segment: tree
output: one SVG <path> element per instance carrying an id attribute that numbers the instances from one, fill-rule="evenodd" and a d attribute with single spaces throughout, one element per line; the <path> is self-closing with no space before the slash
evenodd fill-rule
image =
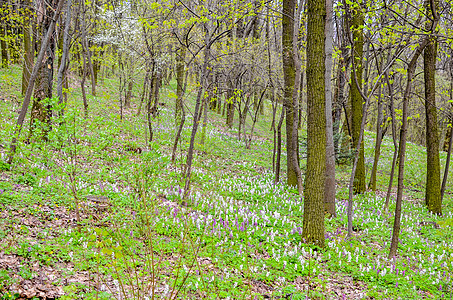
<path id="1" fill-rule="evenodd" d="M 287 158 L 287 185 L 300 188 L 301 186 L 301 176 L 297 156 L 297 137 L 298 139 L 297 128 L 293 125 L 297 118 L 293 118 L 296 112 L 294 108 L 293 99 L 293 94 L 295 87 L 295 82 L 296 74 L 295 63 L 293 54 L 294 26 L 295 0 L 283 0 L 282 17 L 282 54 L 283 64 L 284 86 L 284 104 L 286 111 L 286 136 Z M 297 131 L 293 133 L 294 129 Z"/>
<path id="2" fill-rule="evenodd" d="M 352 19 L 350 25 L 353 37 L 352 45 L 354 50 L 352 54 L 355 66 L 355 70 L 351 70 L 351 78 L 350 99 L 352 110 L 352 134 L 353 148 L 357 148 L 361 127 L 361 122 L 363 114 L 363 100 L 360 91 L 362 88 L 362 70 L 363 50 L 364 40 L 363 33 L 364 17 L 362 5 L 361 3 L 356 3 L 354 7 L 351 7 L 352 11 Z M 357 168 L 354 180 L 354 193 L 362 193 L 366 191 L 365 174 L 364 145 L 362 140 L 359 150 L 359 158 L 357 164 Z M 355 76 L 357 80 L 353 80 Z"/>
<path id="3" fill-rule="evenodd" d="M 51 126 L 51 105 L 44 100 L 52 98 L 54 61 L 56 48 L 56 41 L 54 35 L 54 30 L 55 26 L 50 26 L 54 23 L 52 19 L 53 15 L 52 13 L 55 9 L 58 3 L 59 2 L 63 2 L 63 0 L 54 0 L 49 3 L 41 3 L 45 6 L 44 9 L 45 13 L 41 25 L 42 31 L 41 35 L 43 40 L 50 32 L 51 37 L 45 50 L 45 55 L 40 65 L 36 79 L 35 87 L 33 97 L 33 101 L 30 120 L 30 138 L 34 129 L 38 124 L 42 126 L 43 134 L 43 138 L 47 140 L 47 134 L 50 130 Z"/>
<path id="4" fill-rule="evenodd" d="M 2 68 L 7 68 L 8 66 L 8 52 L 6 40 L 7 40 L 7 27 L 6 23 L 8 11 L 8 7 L 6 1 L 2 1 L 1 5 L 0 6 L 0 40 L 1 52 Z"/>
<path id="5" fill-rule="evenodd" d="M 413 80 L 416 68 L 416 64 L 419 56 L 424 52 L 425 48 L 430 42 L 433 33 L 437 26 L 439 18 L 435 5 L 429 5 L 429 3 L 435 3 L 431 0 L 425 0 L 425 8 L 427 12 L 431 11 L 431 15 L 432 17 L 430 26 L 427 24 L 428 34 L 422 36 L 414 53 L 407 67 L 407 82 L 403 98 L 402 121 L 402 125 L 400 131 L 399 151 L 398 156 L 399 162 L 397 195 L 393 228 L 391 244 L 389 254 L 389 258 L 393 258 L 396 254 L 399 242 L 399 236 L 401 228 L 401 218 L 402 200 L 404 184 L 404 177 L 405 155 L 407 136 L 408 103 L 411 92 Z"/>
<path id="6" fill-rule="evenodd" d="M 308 115 L 307 128 L 307 168 L 305 177 L 303 230 L 302 237 L 308 242 L 323 247 L 325 238 L 324 235 L 324 204 L 326 161 L 326 130 L 325 97 L 325 44 L 324 35 L 326 12 L 326 4 L 325 0 L 308 0 L 307 33 L 307 111 Z"/>
<path id="7" fill-rule="evenodd" d="M 426 138 L 427 160 L 426 188 L 425 191 L 425 200 L 428 210 L 436 214 L 442 214 L 441 190 L 440 171 L 439 146 L 439 136 L 437 124 L 437 113 L 436 100 L 435 79 L 437 48 L 437 36 L 431 35 L 423 52 L 424 68 L 425 101 L 426 123 Z M 437 19 L 437 1 L 425 1 L 426 10 L 430 20 Z M 432 31 L 433 22 L 428 21 L 425 28 Z M 428 6 L 434 6 L 430 10 Z"/>
<path id="8" fill-rule="evenodd" d="M 325 210 L 329 215 L 334 216 L 336 215 L 335 206 L 336 187 L 335 174 L 335 152 L 333 130 L 332 105 L 331 75 L 332 71 L 333 33 L 333 13 L 332 0 L 326 0 L 326 15 L 325 38 L 325 50 L 326 54 L 325 61 L 326 59 L 325 68 L 325 91 L 326 103 L 325 107 L 326 121 L 326 172 L 325 195 L 324 201 L 325 205 Z"/>
<path id="9" fill-rule="evenodd" d="M 27 1 L 22 0 L 22 9 L 24 10 L 23 23 L 23 37 L 24 53 L 23 64 L 22 87 L 22 95 L 25 95 L 26 90 L 28 86 L 32 68 L 33 68 L 33 59 L 32 40 L 31 19 L 32 21 L 31 10 L 27 8 Z"/>

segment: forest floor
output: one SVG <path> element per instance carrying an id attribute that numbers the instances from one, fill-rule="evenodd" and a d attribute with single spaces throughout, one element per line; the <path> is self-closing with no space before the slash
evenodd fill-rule
<path id="1" fill-rule="evenodd" d="M 391 299 L 451 299 L 453 295 L 453 181 L 450 175 L 443 205 L 443 216 L 430 215 L 423 203 L 426 168 L 426 150 L 418 145 L 408 144 L 401 232 L 397 258 L 387 259 L 392 231 L 395 193 L 388 211 L 383 210 L 394 145 L 389 137 L 384 140 L 378 168 L 378 190 L 354 197 L 354 237 L 346 240 L 348 184 L 351 168 L 348 162 L 337 165 L 337 216 L 326 220 L 326 248 L 321 250 L 311 248 L 301 241 L 303 206 L 303 198 L 282 183 L 275 184 L 272 169 L 273 134 L 269 129 L 271 122 L 270 107 L 266 106 L 266 114 L 259 119 L 250 150 L 238 137 L 237 130 L 225 128 L 223 116 L 210 111 L 203 144 L 201 127 L 197 137 L 191 190 L 187 199 L 182 199 L 184 184 L 180 176 L 190 136 L 192 117 L 188 114 L 175 164 L 171 162 L 171 150 L 175 132 L 173 104 L 174 84 L 162 88 L 160 114 L 153 122 L 153 142 L 148 142 L 146 115 L 136 116 L 139 97 L 134 97 L 132 108 L 126 109 L 123 120 L 119 119 L 115 79 L 106 79 L 97 88 L 97 96 L 89 96 L 89 115 L 84 119 L 80 93 L 76 85 L 71 89 L 64 117 L 56 120 L 46 143 L 37 138 L 29 144 L 23 142 L 29 135 L 28 125 L 22 130 L 19 146 L 13 165 L 0 163 L 0 299 Z M 15 66 L 0 70 L 0 153 L 4 162 L 20 106 L 20 68 Z M 365 136 L 366 157 L 373 157 L 374 134 L 368 131 Z M 367 175 L 371 170 L 371 163 L 367 158 Z M 283 172 L 287 157 L 282 154 Z M 441 163 L 445 164 L 445 154 L 441 153 Z M 194 107 L 190 95 L 188 108 Z"/>

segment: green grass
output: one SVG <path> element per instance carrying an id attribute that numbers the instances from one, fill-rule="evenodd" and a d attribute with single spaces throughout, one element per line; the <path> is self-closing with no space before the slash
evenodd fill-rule
<path id="1" fill-rule="evenodd" d="M 452 292 L 453 255 L 452 232 L 453 219 L 452 178 L 448 182 L 442 217 L 429 214 L 423 204 L 426 165 L 424 148 L 408 143 L 401 239 L 397 258 L 388 260 L 394 206 L 393 200 L 388 213 L 383 211 L 383 193 L 368 193 L 354 198 L 354 221 L 357 231 L 353 240 L 346 240 L 346 213 L 347 189 L 351 168 L 348 164 L 337 166 L 337 217 L 326 220 L 327 247 L 319 253 L 301 241 L 303 199 L 281 183 L 273 184 L 272 164 L 273 134 L 270 130 L 271 117 L 269 110 L 258 121 L 255 134 L 259 139 L 248 149 L 237 137 L 237 122 L 232 129 L 225 128 L 225 119 L 213 112 L 209 113 L 205 144 L 197 136 L 191 193 L 186 203 L 182 203 L 183 181 L 181 175 L 190 136 L 192 118 L 188 115 L 175 165 L 169 159 L 174 136 L 173 103 L 169 96 L 175 89 L 174 82 L 162 88 L 161 97 L 167 104 L 153 122 L 154 140 L 149 143 L 145 115 L 135 116 L 140 88 L 136 87 L 132 107 L 120 122 L 116 79 L 112 78 L 97 87 L 97 97 L 89 96 L 89 117 L 84 120 L 80 93 L 77 85 L 70 93 L 63 124 L 53 126 L 48 142 L 20 143 L 13 166 L 0 165 L 0 204 L 2 216 L 0 223 L 0 258 L 5 255 L 17 259 L 18 269 L 0 269 L 0 299 L 15 299 L 16 288 L 24 279 L 36 283 L 42 270 L 50 272 L 47 282 L 60 292 L 61 299 L 110 299 L 125 291 L 130 299 L 151 295 L 153 288 L 158 299 L 172 292 L 182 299 L 230 299 L 280 297 L 327 299 L 356 298 L 393 299 L 404 295 L 404 299 L 447 298 Z M 3 157 L 9 144 L 18 107 L 14 95 L 19 99 L 20 68 L 16 66 L 0 72 L 1 78 L 10 78 L 12 83 L 1 87 L 0 94 L 9 101 L 0 101 L 0 144 Z M 393 147 L 392 140 L 385 138 L 378 170 L 378 190 L 385 191 L 388 183 Z M 373 157 L 374 133 L 365 134 L 366 157 Z M 105 208 L 85 197 L 108 197 L 110 205 Z M 76 225 L 76 205 L 80 205 L 81 223 Z M 439 223 L 440 229 L 419 224 L 429 221 Z M 194 90 L 188 96 L 188 106 L 193 108 Z M 20 137 L 22 141 L 29 133 L 26 125 Z M 286 157 L 282 155 L 282 170 L 284 175 Z M 130 150 L 139 147 L 145 151 L 139 153 Z M 76 175 L 72 182 L 69 174 Z"/>

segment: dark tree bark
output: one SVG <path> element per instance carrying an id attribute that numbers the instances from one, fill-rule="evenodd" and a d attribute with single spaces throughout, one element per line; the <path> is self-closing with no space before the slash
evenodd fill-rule
<path id="1" fill-rule="evenodd" d="M 377 168 L 380 155 L 380 149 L 383 137 L 385 133 L 386 128 L 383 128 L 383 103 L 381 94 L 382 92 L 382 86 L 380 83 L 378 93 L 378 100 L 376 128 L 376 134 L 374 159 L 370 178 L 369 187 L 371 190 L 376 191 L 376 180 Z"/>
<path id="2" fill-rule="evenodd" d="M 130 79 L 128 83 L 128 85 L 127 89 L 124 104 L 126 109 L 127 108 L 131 108 L 132 89 L 133 87 L 133 79 Z"/>
<path id="3" fill-rule="evenodd" d="M 176 54 L 176 76 L 177 88 L 176 95 L 177 97 L 175 103 L 175 118 L 176 126 L 180 125 L 182 117 L 183 103 L 183 98 L 184 94 L 183 93 L 185 70 L 185 62 L 186 52 L 185 48 L 182 44 Z"/>
<path id="4" fill-rule="evenodd" d="M 155 62 L 153 61 L 152 60 L 151 65 L 152 65 L 150 74 L 151 74 L 147 103 L 146 110 L 147 114 L 147 118 L 149 134 L 149 138 L 148 142 L 151 142 L 153 139 L 152 118 L 152 109 L 153 93 L 155 81 L 154 76 L 155 78 Z"/>
<path id="5" fill-rule="evenodd" d="M 228 90 L 226 94 L 226 98 L 225 101 L 227 108 L 227 118 L 226 123 L 229 128 L 232 128 L 233 126 L 235 109 L 233 93 L 233 89 L 231 83 L 229 83 Z"/>
<path id="6" fill-rule="evenodd" d="M 25 95 L 26 90 L 29 84 L 30 77 L 33 66 L 33 54 L 32 39 L 31 24 L 30 11 L 27 7 L 27 1 L 22 0 L 22 5 L 24 10 L 23 23 L 23 30 L 24 38 L 23 36 L 24 50 L 24 58 L 22 78 L 22 95 Z"/>
<path id="7" fill-rule="evenodd" d="M 394 220 L 391 244 L 389 254 L 389 259 L 394 257 L 397 251 L 399 240 L 399 236 L 401 228 L 401 218 L 402 200 L 404 184 L 404 173 L 405 157 L 407 134 L 408 103 L 411 93 L 412 84 L 418 58 L 422 53 L 428 42 L 430 37 L 427 35 L 423 36 L 410 61 L 407 68 L 407 82 L 403 98 L 402 121 L 402 125 L 400 131 L 399 149 L 398 158 L 399 163 L 398 172 L 398 186 Z M 437 20 L 437 14 L 434 9 L 432 9 L 434 17 L 431 31 L 436 28 Z"/>
<path id="8" fill-rule="evenodd" d="M 445 192 L 448 175 L 448 173 L 451 157 L 452 148 L 453 140 L 453 131 L 451 127 L 449 133 L 449 140 L 447 154 L 446 162 L 444 172 L 441 189 L 441 202 L 442 204 L 443 197 Z M 450 93 L 453 94 L 453 88 Z M 453 121 L 450 117 L 450 122 L 452 122 Z M 451 100 L 453 100 L 452 97 Z"/>
<path id="9" fill-rule="evenodd" d="M 83 55 L 83 67 L 81 83 L 82 98 L 84 107 L 84 115 L 86 119 L 88 116 L 88 104 L 86 94 L 85 84 L 87 73 L 87 58 L 85 52 Z"/>
<path id="10" fill-rule="evenodd" d="M 308 0 L 307 31 L 307 112 L 308 116 L 307 125 L 307 167 L 305 180 L 303 229 L 302 238 L 307 242 L 322 247 L 324 246 L 325 237 L 324 220 L 324 210 L 326 159 L 326 129 L 325 92 L 325 36 L 326 0 Z"/>
<path id="11" fill-rule="evenodd" d="M 47 46 L 44 57 L 37 75 L 33 98 L 30 121 L 30 137 L 32 136 L 34 129 L 38 123 L 42 126 L 42 130 L 43 134 L 42 138 L 46 140 L 48 132 L 51 130 L 51 121 L 52 109 L 50 104 L 45 102 L 46 99 L 51 99 L 52 97 L 53 76 L 56 42 L 54 35 L 54 29 L 52 17 L 52 13 L 56 7 L 59 0 L 53 0 L 47 5 L 45 5 L 45 14 L 41 28 L 42 28 L 42 38 L 44 39 L 49 31 L 51 33 L 51 37 Z"/>
<path id="12" fill-rule="evenodd" d="M 392 138 L 394 146 L 394 151 L 393 156 L 390 176 L 389 181 L 384 208 L 385 212 L 388 208 L 390 199 L 390 195 L 392 188 L 394 175 L 395 173 L 396 163 L 398 155 L 398 148 L 396 128 L 396 120 L 394 104 L 393 89 L 393 83 L 391 83 L 389 76 L 387 71 L 385 77 L 388 89 L 390 105 L 389 109 L 392 121 Z"/>
<path id="13" fill-rule="evenodd" d="M 203 64 L 202 64 L 200 72 L 200 86 L 199 86 L 196 100 L 195 109 L 190 140 L 189 145 L 186 162 L 185 168 L 183 176 L 185 180 L 184 194 L 183 198 L 187 197 L 190 187 L 193 156 L 196 135 L 198 128 L 202 102 L 202 96 L 205 89 L 206 82 L 206 78 L 208 73 L 209 57 L 211 41 L 211 37 L 209 33 L 210 32 L 206 32 Z M 206 26 L 204 30 L 208 31 Z"/>
<path id="14" fill-rule="evenodd" d="M 435 81 L 435 73 L 437 53 L 437 38 L 433 35 L 429 39 L 423 53 L 424 63 L 424 75 L 425 97 L 426 127 L 427 170 L 425 196 L 425 202 L 430 212 L 437 214 L 442 214 L 441 189 L 440 174 L 439 141 L 439 136 L 437 124 L 437 117 Z M 429 7 L 431 1 L 427 0 L 424 4 Z M 437 3 L 434 1 L 436 8 L 433 9 L 435 15 L 437 8 Z M 433 25 L 429 21 L 427 25 L 428 29 Z M 433 13 L 428 14 L 429 18 L 434 18 Z"/>
<path id="15" fill-rule="evenodd" d="M 150 73 L 149 69 L 147 69 L 144 80 L 143 85 L 139 106 L 136 114 L 138 117 L 141 113 L 141 109 L 144 101 L 147 97 L 148 92 L 149 78 Z"/>
<path id="16" fill-rule="evenodd" d="M 294 132 L 294 109 L 293 96 L 295 85 L 296 70 L 293 52 L 294 26 L 295 4 L 295 0 L 283 0 L 282 21 L 282 55 L 283 63 L 284 85 L 284 105 L 286 109 L 286 135 L 287 157 L 287 182 L 288 186 L 299 187 L 298 173 L 297 148 L 297 126 L 295 134 Z"/>
<path id="17" fill-rule="evenodd" d="M 399 162 L 398 179 L 398 185 L 397 196 L 393 229 L 392 240 L 389 254 L 389 258 L 393 258 L 396 254 L 401 224 L 401 218 L 402 196 L 404 185 L 404 174 L 405 156 L 407 133 L 407 129 L 408 103 L 414 74 L 417 60 L 426 45 L 426 41 L 418 47 L 411 60 L 407 69 L 407 82 L 403 100 L 402 123 L 400 131 L 399 151 L 398 158 Z"/>
<path id="18" fill-rule="evenodd" d="M 453 140 L 453 128 L 450 127 L 449 141 L 447 153 L 446 163 L 445 167 L 444 172 L 441 189 L 441 202 L 442 202 L 446 186 L 447 179 L 451 156 Z M 450 61 L 450 100 L 451 108 L 453 108 L 453 61 Z M 453 117 L 450 112 L 449 119 L 451 124 L 452 122 L 453 124 Z"/>
<path id="19" fill-rule="evenodd" d="M 285 112 L 285 107 L 283 106 L 279 122 L 277 128 L 277 138 L 276 153 L 275 172 L 275 181 L 277 184 L 280 180 L 280 173 L 281 157 L 281 153 L 282 137 L 281 130 L 284 118 Z"/>
<path id="20" fill-rule="evenodd" d="M 1 52 L 2 68 L 7 68 L 8 66 L 8 50 L 6 41 L 7 35 L 7 26 L 6 22 L 1 22 L 0 27 L 0 40 Z M 6 1 L 1 1 L 3 2 L 0 6 L 0 18 L 5 21 L 5 12 L 7 12 L 7 5 Z"/>
<path id="21" fill-rule="evenodd" d="M 357 148 L 361 127 L 361 122 L 363 114 L 363 100 L 359 90 L 362 90 L 362 75 L 363 67 L 362 67 L 364 39 L 363 34 L 364 16 L 361 5 L 357 5 L 352 12 L 351 28 L 353 36 L 353 46 L 354 52 L 352 53 L 355 69 L 351 71 L 351 77 L 356 76 L 357 80 L 352 80 L 350 91 L 350 98 L 352 110 L 352 131 L 353 149 Z M 365 173 L 364 146 L 363 139 L 359 148 L 359 156 L 354 181 L 354 193 L 362 193 L 366 191 Z"/>

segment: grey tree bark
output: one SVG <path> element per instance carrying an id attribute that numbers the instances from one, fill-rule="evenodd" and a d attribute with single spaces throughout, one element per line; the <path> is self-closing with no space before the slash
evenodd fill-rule
<path id="1" fill-rule="evenodd" d="M 335 151 L 333 135 L 332 104 L 332 91 L 331 87 L 332 77 L 332 63 L 333 41 L 333 4 L 332 0 L 326 0 L 326 13 L 325 36 L 325 89 L 326 105 L 325 109 L 326 121 L 326 177 L 324 197 L 324 206 L 325 210 L 329 215 L 334 216 L 336 215 L 335 204 L 336 186 L 335 177 Z"/>

